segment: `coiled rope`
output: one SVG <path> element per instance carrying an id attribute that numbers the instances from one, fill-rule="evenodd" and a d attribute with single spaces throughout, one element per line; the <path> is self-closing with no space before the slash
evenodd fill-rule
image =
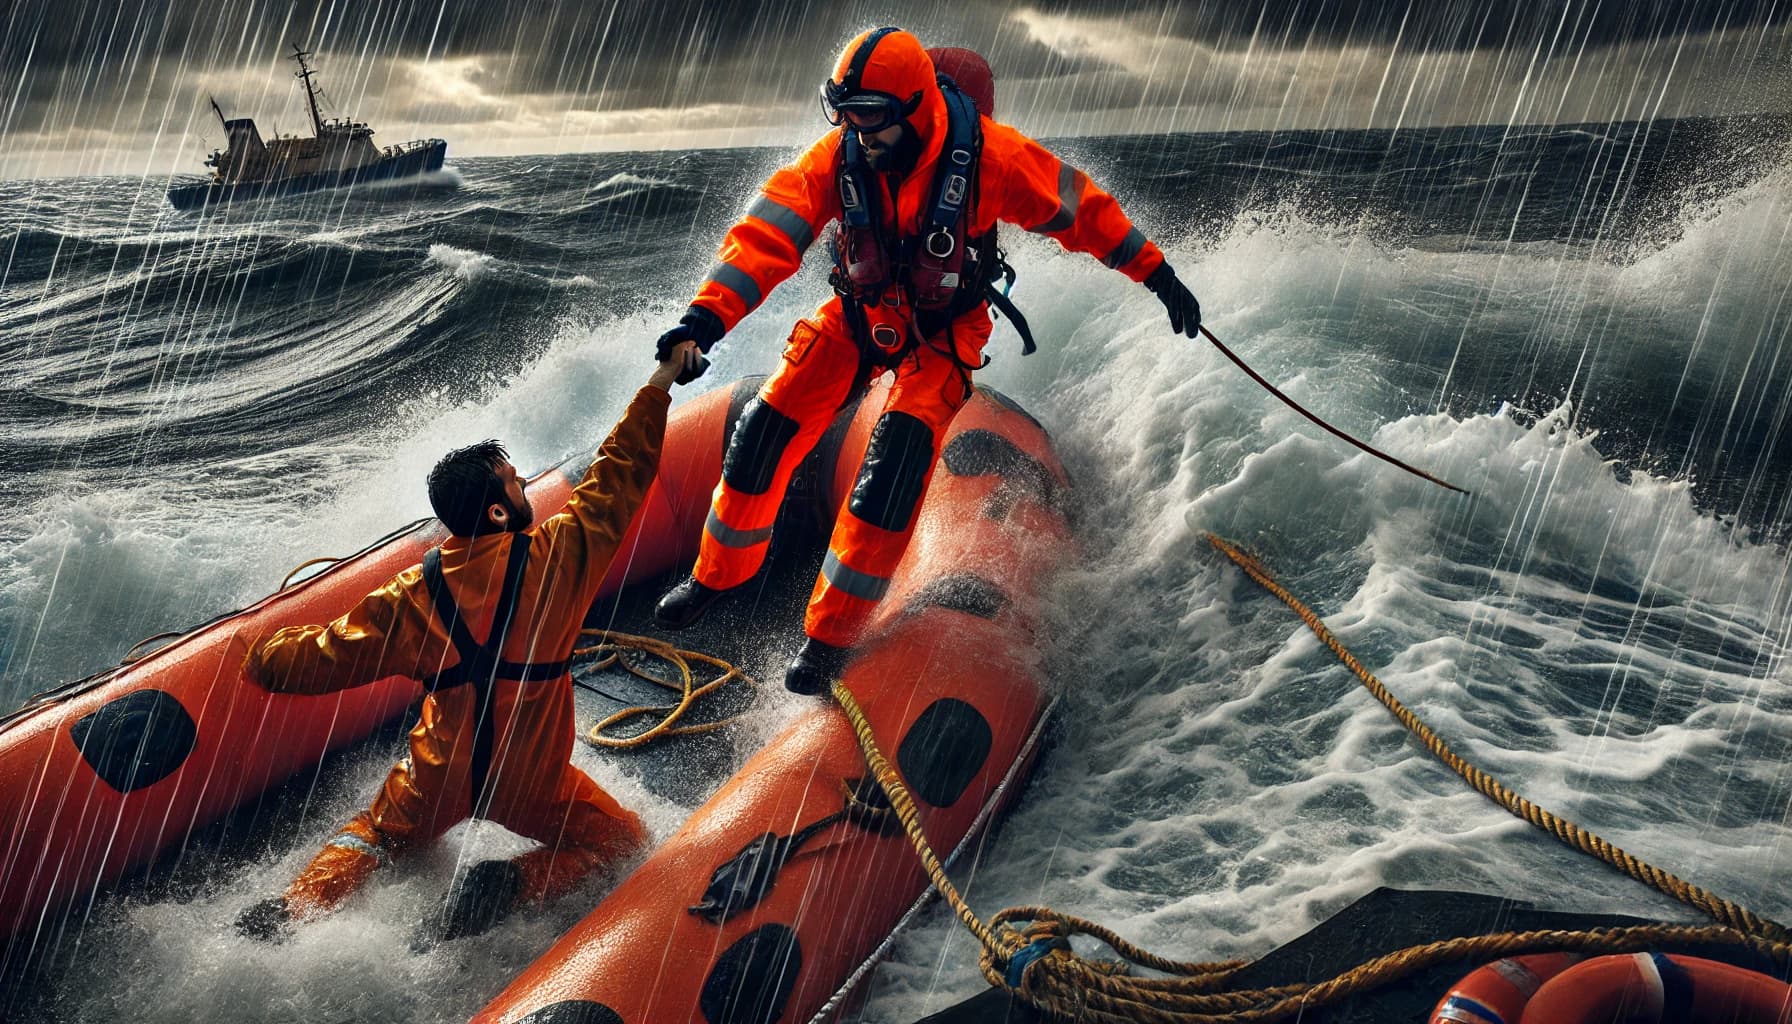
<path id="1" fill-rule="evenodd" d="M 757 689 L 757 682 L 733 664 L 708 654 L 684 649 L 654 638 L 596 629 L 583 629 L 580 637 L 596 637 L 598 642 L 574 649 L 573 657 L 597 657 L 596 671 L 618 666 L 640 679 L 679 693 L 676 705 L 643 705 L 624 708 L 595 723 L 585 734 L 585 740 L 595 746 L 611 749 L 636 748 L 668 736 L 701 734 L 715 731 L 734 723 L 740 715 L 694 724 L 678 724 L 681 718 L 700 700 L 735 679 Z M 675 682 L 646 671 L 623 657 L 626 651 L 637 651 L 672 665 L 680 678 Z M 662 716 L 645 729 L 625 735 L 614 735 L 606 732 L 632 719 L 656 715 Z M 698 686 L 692 661 L 720 670 L 716 676 Z"/>
<path id="2" fill-rule="evenodd" d="M 985 979 L 1049 1015 L 1097 1024 L 1242 1024 L 1280 1020 L 1392 982 L 1415 971 L 1458 960 L 1485 960 L 1531 952 L 1629 953 L 1665 945 L 1724 947 L 1748 951 L 1783 968 L 1792 966 L 1792 943 L 1785 928 L 1640 860 L 1590 832 L 1531 803 L 1459 757 L 1355 659 L 1309 608 L 1278 584 L 1258 561 L 1211 533 L 1207 540 L 1289 607 L 1391 712 L 1437 756 L 1491 800 L 1569 845 L 1719 920 L 1713 927 L 1660 924 L 1575 931 L 1547 930 L 1456 938 L 1404 949 L 1376 958 L 1325 981 L 1247 990 L 1226 990 L 1226 983 L 1247 961 L 1182 962 L 1152 954 L 1097 923 L 1036 905 L 1004 909 L 985 924 L 960 896 L 928 842 L 913 801 L 901 779 L 882 752 L 866 718 L 850 691 L 837 680 L 831 691 L 853 727 L 868 765 L 885 791 L 930 880 L 981 945 L 980 966 Z M 1106 943 L 1120 960 L 1088 959 L 1071 950 L 1068 939 L 1080 933 Z M 1162 979 L 1127 974 L 1134 964 L 1171 975 Z"/>

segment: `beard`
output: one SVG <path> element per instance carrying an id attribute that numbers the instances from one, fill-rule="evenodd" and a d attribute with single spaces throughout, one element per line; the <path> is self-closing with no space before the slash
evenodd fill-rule
<path id="1" fill-rule="evenodd" d="M 887 147 L 870 145 L 864 146 L 864 154 L 867 165 L 875 171 L 886 172 L 890 171 L 905 172 L 915 165 L 920 155 L 921 145 L 916 131 L 910 122 L 902 121 L 902 129 L 896 142 Z"/>
<path id="2" fill-rule="evenodd" d="M 505 502 L 509 515 L 507 526 L 507 532 L 522 532 L 528 529 L 534 523 L 534 511 L 526 492 L 519 506 L 512 506 L 506 498 Z"/>

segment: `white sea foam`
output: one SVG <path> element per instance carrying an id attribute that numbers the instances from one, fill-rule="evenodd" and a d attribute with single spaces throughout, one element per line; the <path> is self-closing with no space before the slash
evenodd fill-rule
<path id="1" fill-rule="evenodd" d="M 452 165 L 446 165 L 437 170 L 409 176 L 391 179 L 383 179 L 357 184 L 355 191 L 413 189 L 419 186 L 434 187 L 459 188 L 465 184 L 465 178 L 459 167 Z"/>
<path id="2" fill-rule="evenodd" d="M 498 261 L 489 254 L 470 251 L 441 243 L 433 243 L 428 247 L 427 260 L 449 269 L 462 279 L 471 281 L 489 272 Z"/>
<path id="3" fill-rule="evenodd" d="M 1686 911 L 1553 843 L 1476 795 L 1416 745 L 1283 607 L 1222 562 L 1201 540 L 1208 529 L 1252 545 L 1391 686 L 1463 752 L 1522 791 L 1637 852 L 1774 916 L 1792 909 L 1773 885 L 1792 834 L 1785 820 L 1786 768 L 1763 737 L 1789 728 L 1787 557 L 1698 506 L 1689 482 L 1616 467 L 1567 404 L 1527 415 L 1507 404 L 1463 415 L 1406 413 L 1379 368 L 1389 357 L 1429 358 L 1423 332 L 1406 330 L 1414 346 L 1347 347 L 1353 330 L 1433 319 L 1564 323 L 1564 304 L 1623 312 L 1654 288 L 1639 322 L 1672 305 L 1676 325 L 1699 293 L 1757 311 L 1770 302 L 1785 219 L 1725 229 L 1726 217 L 1754 220 L 1781 200 L 1766 186 L 1732 197 L 1658 253 L 1630 265 L 1582 265 L 1586 255 L 1556 244 L 1490 254 L 1391 251 L 1281 212 L 1240 222 L 1212 247 L 1170 254 L 1199 290 L 1213 329 L 1298 400 L 1392 453 L 1474 490 L 1474 498 L 1454 498 L 1327 437 L 1259 391 L 1213 351 L 1167 336 L 1154 298 L 1039 244 L 1024 246 L 1025 306 L 1045 326 L 1043 368 L 1005 361 L 984 374 L 1044 417 L 1071 457 L 1096 535 L 1064 590 L 1061 650 L 1069 678 L 1065 736 L 973 879 L 978 909 L 1039 902 L 1094 917 L 1159 951 L 1192 959 L 1264 953 L 1379 885 L 1464 888 L 1572 907 L 1687 919 Z M 865 1019 L 912 1020 L 980 990 L 974 955 L 955 922 L 940 914 L 881 968 Z M 1685 360 L 1697 339 L 1661 329 L 1637 343 Z M 1660 263 L 1685 272 L 1667 295 Z"/>
<path id="4" fill-rule="evenodd" d="M 627 172 L 619 172 L 592 186 L 588 191 L 599 192 L 615 189 L 633 189 L 642 187 L 665 186 L 675 186 L 677 182 L 648 176 L 642 176 Z"/>

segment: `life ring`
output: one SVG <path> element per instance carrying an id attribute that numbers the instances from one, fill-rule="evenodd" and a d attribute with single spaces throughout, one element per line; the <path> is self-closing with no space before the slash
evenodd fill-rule
<path id="1" fill-rule="evenodd" d="M 1484 965 L 1464 977 L 1441 998 L 1429 1018 L 1430 1024 L 1518 1024 L 1527 1004 L 1545 983 L 1583 960 L 1582 956 L 1574 953 L 1543 953 L 1503 959 Z"/>
<path id="2" fill-rule="evenodd" d="M 1770 976 L 1723 963 L 1686 956 L 1642 953 L 1599 957 L 1578 964 L 1542 985 L 1525 1007 L 1520 1024 L 1650 1024 L 1667 1021 L 1695 1024 L 1789 1024 L 1792 1020 L 1792 987 Z"/>

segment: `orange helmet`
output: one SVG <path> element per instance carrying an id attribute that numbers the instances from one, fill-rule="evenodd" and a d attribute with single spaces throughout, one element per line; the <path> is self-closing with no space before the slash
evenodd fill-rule
<path id="1" fill-rule="evenodd" d="M 934 63 L 918 39 L 910 33 L 894 27 L 882 27 L 858 35 L 845 48 L 830 79 L 821 85 L 821 102 L 828 121 L 836 126 L 848 121 L 861 132 L 877 132 L 914 115 L 928 105 L 938 90 Z"/>

